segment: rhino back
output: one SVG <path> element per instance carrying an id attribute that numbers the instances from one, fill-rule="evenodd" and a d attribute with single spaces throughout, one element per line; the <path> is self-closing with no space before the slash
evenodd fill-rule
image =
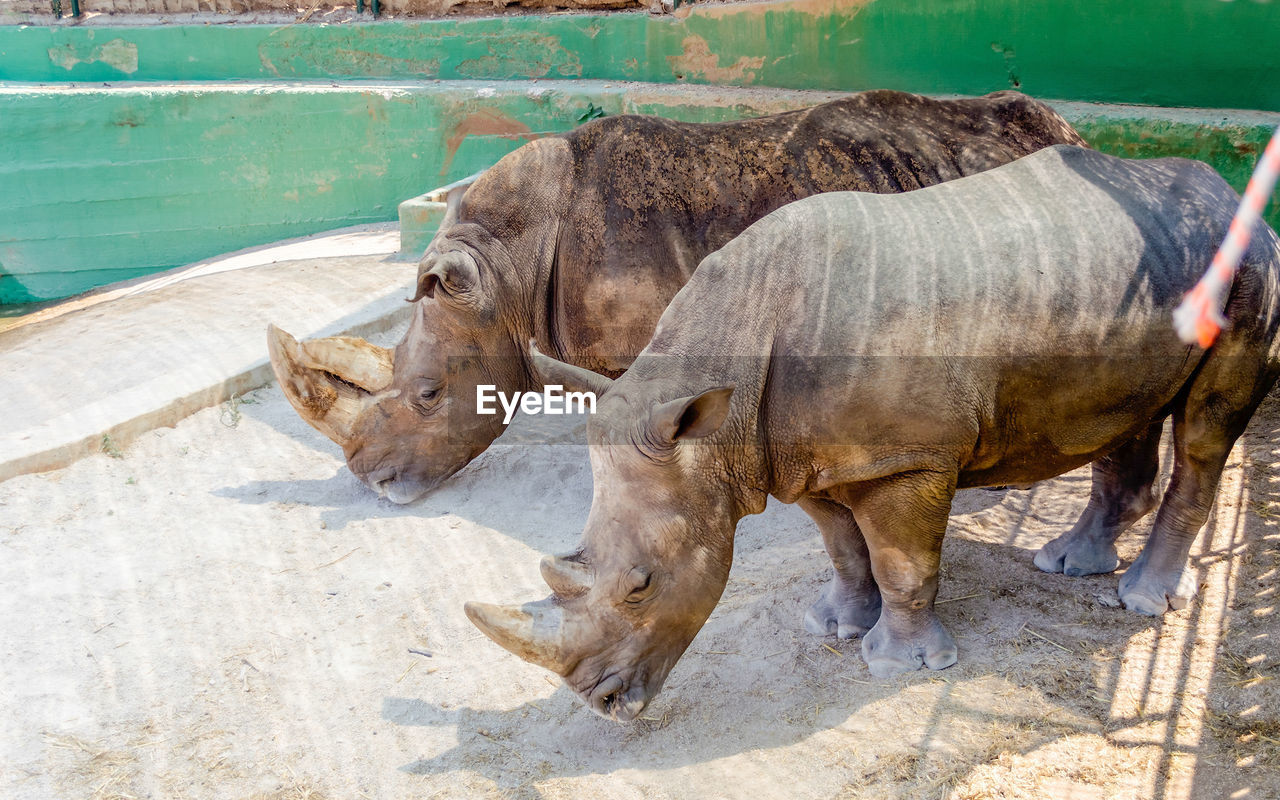
<path id="1" fill-rule="evenodd" d="M 836 192 L 801 200 L 766 216 L 705 262 L 665 315 L 653 346 L 678 347 L 691 330 L 741 324 L 743 314 L 769 322 L 752 335 L 770 337 L 791 352 L 976 354 L 1031 349 L 1037 351 L 1114 350 L 1120 336 L 1171 309 L 1203 270 L 1230 221 L 1239 197 L 1209 167 L 1189 160 L 1124 161 L 1081 148 L 1055 147 L 988 173 L 901 195 Z M 759 344 L 735 335 L 728 338 L 754 351 Z"/>
<path id="2" fill-rule="evenodd" d="M 622 370 L 646 342 L 660 313 L 705 256 L 719 248 L 763 216 L 788 203 L 822 192 L 849 190 L 896 194 L 992 168 L 1057 142 L 1081 142 L 1077 134 L 1050 108 L 1013 91 L 961 101 L 942 101 L 896 92 L 878 90 L 796 112 L 731 123 L 693 124 L 640 116 L 604 118 L 566 136 L 573 159 L 574 181 L 557 247 L 555 310 L 560 351 L 568 355 L 588 354 L 583 365 L 608 371 Z"/>
<path id="3" fill-rule="evenodd" d="M 651 348 L 656 352 L 705 353 L 697 342 L 727 336 L 736 375 L 718 375 L 715 380 L 756 387 L 773 441 L 865 445 L 870 450 L 920 445 L 956 454 L 963 462 L 962 481 L 989 482 L 1008 476 L 1034 480 L 1087 461 L 1142 426 L 1176 395 L 1201 357 L 1173 334 L 1169 313 L 1202 273 L 1229 223 L 1239 197 L 1205 165 L 1185 160 L 1122 161 L 1087 150 L 1056 147 L 994 171 L 898 197 L 838 192 L 800 201 L 762 220 L 706 262 L 663 319 Z M 1233 312 L 1275 318 L 1279 244 L 1268 228 L 1251 248 Z"/>

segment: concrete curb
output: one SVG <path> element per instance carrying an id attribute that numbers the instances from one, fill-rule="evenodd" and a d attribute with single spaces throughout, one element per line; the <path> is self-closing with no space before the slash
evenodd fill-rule
<path id="1" fill-rule="evenodd" d="M 266 355 L 265 328 L 272 321 L 302 338 L 336 335 L 371 337 L 405 324 L 412 308 L 407 302 L 416 270 L 414 263 L 394 260 L 398 232 L 392 224 L 336 232 L 211 260 L 172 272 L 123 294 L 118 286 L 105 291 L 110 297 L 99 302 L 74 301 L 78 308 L 0 333 L 0 415 L 16 423 L 0 435 L 0 482 L 17 475 L 59 468 L 85 456 L 121 448 L 146 431 L 174 424 L 190 414 L 271 382 L 273 377 Z"/>

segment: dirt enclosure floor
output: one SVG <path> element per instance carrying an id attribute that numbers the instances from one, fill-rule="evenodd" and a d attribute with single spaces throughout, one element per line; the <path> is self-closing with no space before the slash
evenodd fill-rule
<path id="1" fill-rule="evenodd" d="M 588 511 L 591 485 L 580 420 L 564 420 L 555 446 L 515 429 L 440 491 L 407 508 L 376 498 L 347 472 L 337 448 L 302 423 L 273 386 L 143 437 L 57 471 L 0 483 L 0 798 L 335 800 L 350 798 L 1280 798 L 1280 627 L 1276 593 L 1280 567 L 1280 398 L 1269 399 L 1233 453 L 1215 511 L 1193 553 L 1202 593 L 1191 607 L 1156 620 L 1117 609 L 1116 575 L 1075 578 L 1038 573 L 1030 562 L 1036 548 L 1071 525 L 1087 499 L 1085 469 L 1019 492 L 964 491 L 957 499 L 945 551 L 939 611 L 961 647 L 958 666 L 882 681 L 871 678 L 854 642 L 807 635 L 800 619 L 830 573 L 819 536 L 803 512 L 777 503 L 739 527 L 734 570 L 723 600 L 642 719 L 626 727 L 595 717 L 551 676 L 490 644 L 463 616 L 464 599 L 517 602 L 544 596 L 537 558 L 574 547 Z M 1125 564 L 1136 555 L 1150 522 L 1121 539 Z"/>

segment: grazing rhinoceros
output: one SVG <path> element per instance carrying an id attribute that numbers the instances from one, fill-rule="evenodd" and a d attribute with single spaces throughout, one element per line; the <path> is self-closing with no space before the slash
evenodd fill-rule
<path id="1" fill-rule="evenodd" d="M 1041 480 L 1095 461 L 1090 504 L 1073 530 L 1045 548 L 1049 570 L 1073 564 L 1115 566 L 1115 537 L 1155 504 L 1156 446 L 1163 418 L 1174 418 L 1174 470 L 1147 546 L 1121 579 L 1119 596 L 1130 609 L 1153 615 L 1184 604 L 1195 590 L 1183 573 L 1190 544 L 1205 520 L 1228 452 L 1278 375 L 1277 330 L 1280 325 L 1280 242 L 1270 229 L 1259 230 L 1226 302 L 1231 328 L 1208 352 L 1181 344 L 1173 330 L 1170 312 L 1198 278 L 1226 231 L 1239 198 L 1208 166 L 1188 160 L 1126 161 L 1075 147 L 1054 147 L 986 173 L 903 195 L 835 193 L 805 199 L 772 213 L 705 260 L 662 317 L 652 341 L 616 382 L 542 356 L 536 361 L 543 380 L 590 386 L 603 394 L 587 429 L 595 489 L 581 547 L 571 555 L 544 559 L 542 570 L 553 597 L 516 608 L 468 603 L 467 615 L 499 645 L 558 673 L 598 713 L 628 721 L 644 708 L 717 603 L 729 574 L 736 521 L 764 509 L 767 496 L 798 503 L 816 520 L 835 568 L 835 577 L 809 612 L 808 623 L 846 638 L 864 630 L 862 652 L 874 676 L 955 663 L 957 647 L 934 611 L 941 545 L 956 488 Z"/>
<path id="2" fill-rule="evenodd" d="M 1055 143 L 1084 143 L 1052 109 L 1013 91 L 980 98 L 944 101 L 890 91 L 873 91 L 799 111 L 732 123 L 692 124 L 636 115 L 595 120 L 568 134 L 537 140 L 508 155 L 467 189 L 451 220 L 431 243 L 420 265 L 416 311 L 409 330 L 394 352 L 346 338 L 298 342 L 275 328 L 269 334 L 270 357 L 282 389 L 302 417 L 342 447 L 353 474 L 397 503 L 413 501 L 481 453 L 505 428 L 502 415 L 477 414 L 477 386 L 490 385 L 507 395 L 542 388 L 529 373 L 526 343 L 532 336 L 543 351 L 594 371 L 618 375 L 647 343 L 661 312 L 703 259 L 765 214 L 798 198 L 835 189 L 898 193 L 989 169 Z"/>

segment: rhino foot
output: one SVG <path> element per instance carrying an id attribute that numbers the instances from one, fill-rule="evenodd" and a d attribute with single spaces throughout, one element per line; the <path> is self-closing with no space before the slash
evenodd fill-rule
<path id="1" fill-rule="evenodd" d="M 1095 538 L 1074 529 L 1044 545 L 1034 558 L 1034 565 L 1041 570 L 1050 573 L 1061 573 L 1074 577 L 1112 572 L 1119 566 L 1119 557 L 1113 542 L 1100 542 Z"/>
<path id="2" fill-rule="evenodd" d="M 842 639 L 849 639 L 864 634 L 876 624 L 880 617 L 881 599 L 878 591 L 873 586 L 869 592 L 859 593 L 852 591 L 837 577 L 832 577 L 818 598 L 807 611 L 804 618 L 804 627 L 810 633 L 817 635 L 835 635 Z"/>
<path id="3" fill-rule="evenodd" d="M 1195 574 L 1183 566 L 1163 571 L 1148 567 L 1145 550 L 1121 577 L 1119 585 L 1119 597 L 1127 609 L 1146 615 L 1159 616 L 1171 609 L 1176 610 L 1184 608 L 1195 596 L 1197 589 Z"/>
<path id="4" fill-rule="evenodd" d="M 931 617 L 919 631 L 912 635 L 897 637 L 890 631 L 883 617 L 862 640 L 862 650 L 864 658 L 872 675 L 884 679 L 900 673 L 917 670 L 922 666 L 938 671 L 957 663 L 957 646 L 938 618 Z"/>

